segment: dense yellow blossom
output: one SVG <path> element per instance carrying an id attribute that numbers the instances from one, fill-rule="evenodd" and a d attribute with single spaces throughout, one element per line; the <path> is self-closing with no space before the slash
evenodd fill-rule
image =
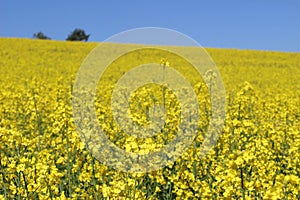
<path id="1" fill-rule="evenodd" d="M 200 158 L 199 151 L 209 120 L 209 103 L 206 89 L 201 82 L 194 83 L 193 87 L 198 96 L 201 117 L 199 135 L 189 149 L 174 163 L 159 170 L 143 174 L 130 174 L 111 169 L 96 160 L 81 140 L 73 121 L 72 104 L 72 89 L 77 70 L 84 59 L 92 49 L 99 44 L 92 43 L 45 41 L 23 39 L 1 39 L 0 40 L 0 173 L 0 199 L 300 199 L 300 78 L 300 53 L 290 53 L 226 49 L 207 49 L 219 68 L 227 93 L 226 123 L 223 132 L 216 145 L 206 157 Z M 101 104 L 110 100 L 111 85 L 98 88 L 99 95 L 95 103 L 99 122 L 111 141 L 124 150 L 144 154 L 154 151 L 173 138 L 178 124 L 179 109 L 175 94 L 160 86 L 146 86 L 136 91 L 131 98 L 132 120 L 142 125 L 147 125 L 149 118 L 146 111 L 154 104 L 164 102 L 168 107 L 165 128 L 154 138 L 142 139 L 127 135 L 119 130 L 108 108 Z M 169 57 L 156 60 L 163 66 L 171 66 L 182 61 Z M 113 67 L 99 83 L 105 82 L 116 74 L 121 76 L 122 72 Z M 187 71 L 187 79 L 194 80 Z M 165 91 L 163 98 L 159 91 Z M 120 63 L 126 67 L 130 63 Z"/>

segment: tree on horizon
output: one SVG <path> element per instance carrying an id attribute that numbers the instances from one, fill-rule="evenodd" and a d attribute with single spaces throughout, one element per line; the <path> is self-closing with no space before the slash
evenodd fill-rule
<path id="1" fill-rule="evenodd" d="M 32 34 L 34 35 L 32 36 L 37 39 L 51 40 L 51 38 L 47 36 L 42 32 L 41 31 L 37 33 Z"/>
<path id="2" fill-rule="evenodd" d="M 66 39 L 68 41 L 88 41 L 90 34 L 87 35 L 84 30 L 76 28 L 75 30 L 70 33 Z"/>

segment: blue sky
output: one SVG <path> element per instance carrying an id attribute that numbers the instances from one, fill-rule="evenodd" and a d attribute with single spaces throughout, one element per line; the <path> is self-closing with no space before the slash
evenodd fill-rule
<path id="1" fill-rule="evenodd" d="M 300 52 L 300 0 L 205 0 L 207 1 L 195 0 L 180 1 L 172 0 L 123 0 L 89 1 L 83 0 L 79 1 L 55 0 L 50 1 L 44 0 L 30 0 L 26 1 L 12 0 L 0 0 L 0 37 L 20 37 L 31 38 L 34 33 L 41 31 L 53 39 L 58 40 L 64 40 L 70 32 L 76 28 L 81 28 L 91 34 L 90 41 L 102 41 L 114 34 L 133 28 L 144 27 L 161 27 L 173 29 L 189 36 L 205 47 L 233 48 L 244 49 L 274 50 L 281 51 L 293 51 Z"/>

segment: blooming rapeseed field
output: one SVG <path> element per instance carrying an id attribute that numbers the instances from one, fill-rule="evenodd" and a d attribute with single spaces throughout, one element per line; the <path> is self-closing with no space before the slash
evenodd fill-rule
<path id="1" fill-rule="evenodd" d="M 198 95 L 201 118 L 199 135 L 188 150 L 174 163 L 157 171 L 141 174 L 132 174 L 118 171 L 107 167 L 96 160 L 87 149 L 74 125 L 72 109 L 72 90 L 77 71 L 86 56 L 98 44 L 92 43 L 45 41 L 22 39 L 10 39 L 0 38 L 0 45 L 0 179 L 0 199 L 214 199 L 300 199 L 300 53 L 294 53 L 224 49 L 206 49 L 216 63 L 222 76 L 227 94 L 226 121 L 223 132 L 216 145 L 206 157 L 200 158 L 198 154 L 209 119 L 209 101 L 207 90 L 201 81 L 193 84 L 194 90 Z M 112 88 L 104 81 L 111 80 L 115 74 L 122 75 L 121 71 L 108 70 L 105 77 L 99 82 L 98 95 L 95 101 L 99 122 L 112 142 L 129 152 L 147 153 L 161 147 L 173 138 L 178 124 L 179 106 L 175 95 L 165 87 L 155 85 L 142 87 L 133 94 L 130 103 L 133 121 L 141 125 L 149 123 L 147 112 L 152 104 L 163 103 L 168 107 L 165 128 L 154 138 L 139 138 L 123 135 L 114 122 L 108 107 L 102 106 L 102 102 L 109 101 Z M 168 66 L 180 61 L 172 58 L 168 58 Z M 162 99 L 161 93 L 156 91 L 165 91 Z M 118 63 L 125 67 L 127 63 Z"/>

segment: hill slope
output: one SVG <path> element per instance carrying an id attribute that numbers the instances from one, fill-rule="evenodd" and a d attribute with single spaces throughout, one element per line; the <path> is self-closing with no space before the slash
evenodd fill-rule
<path id="1" fill-rule="evenodd" d="M 234 89 L 245 81 L 247 81 L 256 88 L 264 92 L 269 91 L 284 93 L 288 91 L 299 91 L 300 57 L 300 53 L 294 53 L 261 51 L 229 49 L 214 49 L 208 48 L 207 51 L 216 64 L 223 78 L 227 91 Z M 61 75 L 75 76 L 77 70 L 90 51 L 98 45 L 97 43 L 68 42 L 58 41 L 48 41 L 24 39 L 16 39 L 0 38 L 0 66 L 0 74 L 6 74 L 6 78 L 13 76 L 18 76 L 18 74 L 28 75 L 27 77 L 35 76 L 39 74 L 45 80 L 57 77 Z M 22 76 L 13 78 L 17 80 L 23 77 Z"/>

